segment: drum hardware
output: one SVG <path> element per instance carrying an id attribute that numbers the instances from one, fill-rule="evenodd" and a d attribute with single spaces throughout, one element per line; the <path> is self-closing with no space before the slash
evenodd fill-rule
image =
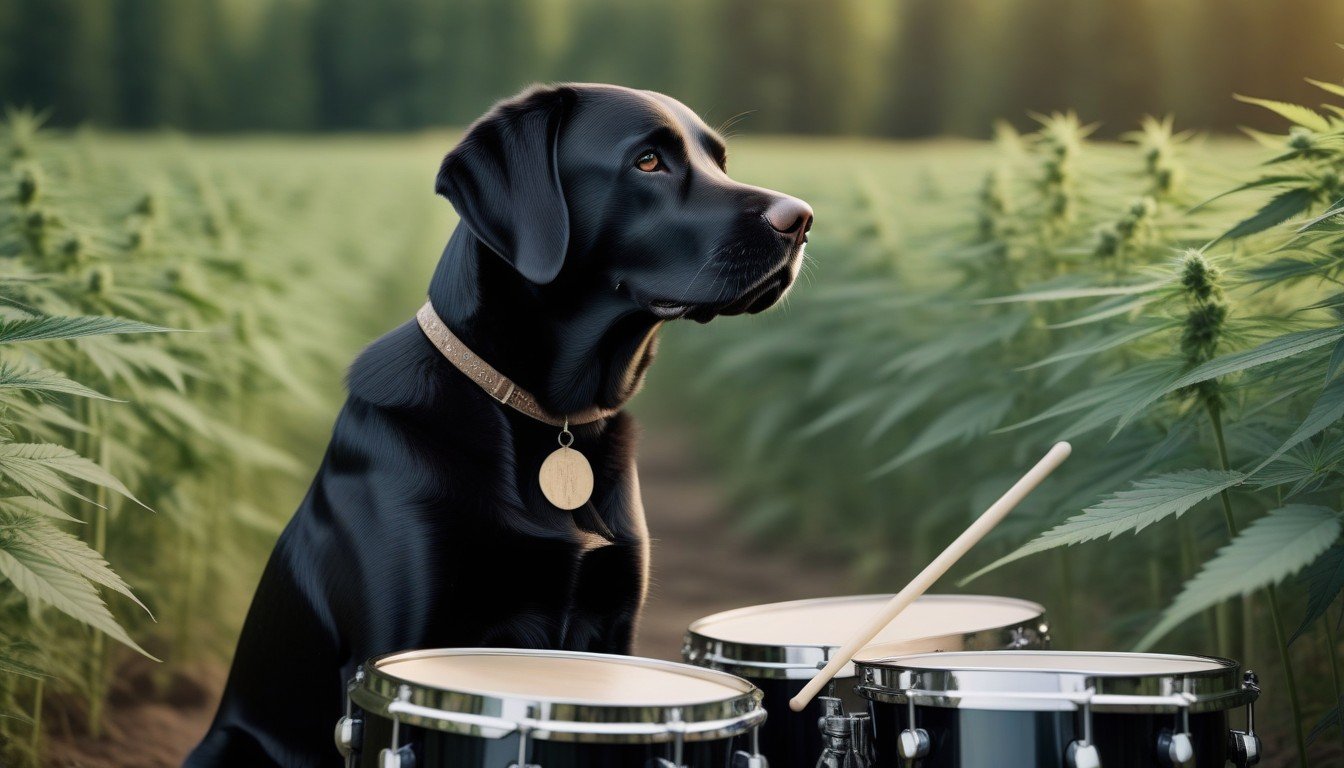
<path id="1" fill-rule="evenodd" d="M 396 701 L 387 707 L 392 720 L 391 742 L 389 747 L 382 749 L 379 754 L 379 768 L 415 768 L 415 757 L 410 744 L 404 745 L 399 745 L 401 722 L 392 704 L 409 702 L 411 691 L 409 686 L 403 685 L 399 687 Z"/>
<path id="2" fill-rule="evenodd" d="M 1089 687 L 1084 693 L 1082 699 L 1078 703 L 1081 714 L 1083 729 L 1082 738 L 1069 744 L 1066 755 L 1070 768 L 1100 768 L 1101 763 L 1099 752 L 1093 741 L 1092 700 L 1095 696 L 1095 689 Z"/>
<path id="3" fill-rule="evenodd" d="M 364 680 L 364 673 L 362 665 L 356 669 L 355 676 L 347 686 L 346 710 L 344 716 L 338 719 L 335 729 L 334 736 L 337 749 L 344 759 L 346 768 L 353 768 L 355 752 L 360 749 L 362 741 L 363 723 L 362 719 L 354 716 L 350 692 Z"/>
<path id="4" fill-rule="evenodd" d="M 823 712 L 818 722 L 824 741 L 824 748 L 816 763 L 816 768 L 871 768 L 872 762 L 867 730 L 870 721 L 867 713 L 850 715 L 845 713 L 843 701 L 833 696 L 817 697 Z"/>
<path id="5" fill-rule="evenodd" d="M 1182 743 L 1190 747 L 1188 708 L 1195 697 L 1187 693 L 1164 695 L 1118 694 L 1098 694 L 1093 687 L 1080 692 L 986 691 L 959 690 L 947 691 L 911 688 L 900 691 L 894 698 L 908 707 L 908 727 L 899 733 L 898 750 L 903 759 L 912 760 L 929 756 L 931 739 L 926 730 L 915 725 L 915 707 L 917 699 L 934 700 L 960 700 L 964 699 L 1069 703 L 1077 707 L 1082 725 L 1082 737 L 1068 745 L 1069 768 L 1100 768 L 1099 754 L 1093 740 L 1092 708 L 1099 705 L 1108 707 L 1141 705 L 1179 708 L 1185 730 L 1180 733 L 1165 732 L 1169 743 Z M 857 689 L 872 700 L 888 700 L 891 695 L 869 685 L 861 685 Z M 1184 763 L 1170 763 L 1175 768 L 1190 768 L 1193 764 L 1192 757 L 1186 757 Z M 1159 740 L 1159 752 L 1165 756 L 1163 742 Z M 1176 756 L 1182 755 L 1181 747 L 1176 746 Z"/>
<path id="6" fill-rule="evenodd" d="M 1245 731 L 1232 730 L 1229 735 L 1229 759 L 1238 768 L 1248 768 L 1259 763 L 1261 745 L 1260 740 L 1254 731 L 1254 702 L 1260 692 L 1258 677 L 1254 671 L 1248 669 L 1243 675 L 1243 688 L 1253 694 L 1247 705 L 1247 723 Z"/>
<path id="7" fill-rule="evenodd" d="M 765 756 L 760 753 L 760 723 L 751 729 L 751 752 L 740 750 L 735 751 L 732 757 L 731 768 L 769 768 L 769 764 Z"/>
<path id="8" fill-rule="evenodd" d="M 931 740 L 927 731 L 916 726 L 915 699 L 911 690 L 906 692 L 908 711 L 908 727 L 899 733 L 898 750 L 900 755 L 907 761 L 913 761 L 927 756 L 931 748 Z"/>
<path id="9" fill-rule="evenodd" d="M 683 763 L 684 751 L 685 724 L 681 718 L 680 709 L 673 708 L 670 713 L 670 719 L 665 728 L 673 735 L 673 754 L 671 759 L 663 758 L 652 758 L 646 762 L 645 768 L 687 768 Z"/>
<path id="10" fill-rule="evenodd" d="M 541 766 L 527 763 L 527 755 L 531 728 L 526 724 L 520 723 L 517 729 L 519 739 L 517 760 L 508 767 L 511 768 L 541 768 Z M 534 713 L 533 708 L 529 706 L 525 711 L 528 718 L 532 718 Z"/>
<path id="11" fill-rule="evenodd" d="M 574 735 L 623 736 L 660 736 L 671 735 L 679 741 L 685 733 L 712 733 L 730 729 L 745 721 L 761 722 L 767 714 L 763 709 L 757 709 L 739 718 L 706 721 L 693 724 L 647 723 L 572 722 L 536 719 L 530 716 L 516 720 L 437 709 L 414 704 L 400 698 L 387 705 L 386 710 L 395 722 L 398 714 L 412 715 L 423 720 L 439 721 L 500 732 L 490 738 L 508 735 L 524 729 Z"/>
<path id="12" fill-rule="evenodd" d="M 1162 731 L 1158 737 L 1158 761 L 1165 768 L 1193 768 L 1195 755 L 1190 729 L 1188 704 L 1194 697 L 1188 694 L 1187 705 L 1180 708 L 1178 716 L 1179 731 Z"/>
<path id="13" fill-rule="evenodd" d="M 1034 627 L 1018 627 L 1011 630 L 1011 638 L 1005 648 L 1009 650 L 1022 650 L 1040 647 L 1049 647 L 1050 641 L 1048 624 L 1043 621 Z"/>
<path id="14" fill-rule="evenodd" d="M 868 723 L 867 713 L 848 715 L 845 711 L 843 700 L 836 696 L 836 682 L 834 678 L 827 682 L 825 693 L 817 699 L 822 709 L 817 725 L 822 737 L 823 748 L 814 768 L 870 768 L 871 758 L 865 727 Z M 822 648 L 822 660 L 816 664 L 816 669 L 823 670 L 829 661 L 832 648 Z"/>

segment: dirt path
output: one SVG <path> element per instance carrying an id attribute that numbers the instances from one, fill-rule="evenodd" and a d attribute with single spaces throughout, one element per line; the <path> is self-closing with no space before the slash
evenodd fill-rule
<path id="1" fill-rule="evenodd" d="M 771 601 L 847 593 L 840 570 L 824 567 L 790 553 L 755 548 L 732 533 L 726 520 L 724 504 L 705 468 L 695 466 L 693 449 L 686 436 L 663 428 L 651 428 L 646 434 L 640 457 L 640 479 L 653 546 L 652 583 L 635 650 L 638 655 L 679 660 L 682 635 L 691 621 L 717 611 Z M 136 660 L 121 672 L 109 707 L 109 720 L 102 739 L 89 739 L 81 722 L 50 722 L 46 766 L 64 768 L 166 768 L 178 766 L 209 724 L 223 679 L 223 666 L 208 666 L 173 680 L 166 695 L 154 696 L 153 668 Z"/>
<path id="2" fill-rule="evenodd" d="M 684 434 L 662 431 L 657 441 L 647 436 L 640 457 L 642 493 L 653 543 L 652 583 L 635 650 L 638 655 L 679 660 L 682 636 L 691 621 L 714 612 L 766 602 L 849 593 L 842 573 L 787 551 L 756 549 L 731 531 L 725 506 L 707 472 L 688 458 L 695 455 Z"/>

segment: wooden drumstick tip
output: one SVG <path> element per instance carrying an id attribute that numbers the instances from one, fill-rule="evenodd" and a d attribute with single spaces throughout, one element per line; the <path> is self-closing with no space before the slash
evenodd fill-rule
<path id="1" fill-rule="evenodd" d="M 812 699 L 852 658 L 861 648 L 870 642 L 905 609 L 925 592 L 1071 454 L 1072 448 L 1068 442 L 1061 441 L 1055 444 L 1046 455 L 1021 478 L 898 593 L 847 643 L 834 654 L 826 665 L 788 703 L 792 711 L 801 712 Z"/>

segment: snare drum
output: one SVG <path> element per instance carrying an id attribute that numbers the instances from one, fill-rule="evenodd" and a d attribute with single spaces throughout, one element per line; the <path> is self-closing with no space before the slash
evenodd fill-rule
<path id="1" fill-rule="evenodd" d="M 873 749 L 877 765 L 931 768 L 995 768 L 1006 765 L 1081 768 L 1148 766 L 1219 768 L 1228 761 L 1237 766 L 1253 765 L 1259 758 L 1259 743 L 1253 732 L 1251 707 L 1258 694 L 1253 673 L 1241 674 L 1236 662 L 1217 658 L 1156 654 L 1055 651 L 999 651 L 979 653 L 918 654 L 884 659 L 856 658 L 860 694 L 869 700 L 873 726 Z M 1234 731 L 1229 728 L 1229 712 L 1247 706 L 1247 731 Z"/>
<path id="2" fill-rule="evenodd" d="M 827 660 L 887 602 L 892 595 L 867 595 L 791 601 L 737 609 L 702 618 L 690 625 L 682 651 L 687 662 L 745 677 L 761 689 L 769 719 L 760 732 L 761 752 L 770 760 L 772 768 L 814 768 L 825 743 L 818 724 L 823 704 L 815 699 L 800 713 L 791 712 L 787 703 Z M 1048 644 L 1048 631 L 1042 605 L 1019 599 L 968 595 L 924 595 L 909 607 L 873 641 L 905 653 L 975 649 L 1034 648 Z M 867 704 L 850 690 L 855 668 L 848 664 L 838 675 L 834 695 L 845 701 L 850 712 L 864 712 Z"/>
<path id="3" fill-rule="evenodd" d="M 405 652 L 379 657 L 363 665 L 349 688 L 347 715 L 337 724 L 336 741 L 349 766 L 364 768 L 500 768 L 511 765 L 545 768 L 716 768 L 753 765 L 752 753 L 735 754 L 734 743 L 750 745 L 752 732 L 765 718 L 760 692 L 749 682 L 727 674 L 671 662 L 631 657 L 572 652 L 500 649 L 440 649 Z"/>

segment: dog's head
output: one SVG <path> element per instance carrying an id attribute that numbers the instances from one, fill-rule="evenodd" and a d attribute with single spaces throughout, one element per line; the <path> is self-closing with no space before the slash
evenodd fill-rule
<path id="1" fill-rule="evenodd" d="M 607 85 L 572 84 L 531 89 L 498 105 L 472 125 L 458 146 L 445 157 L 437 179 L 437 191 L 449 199 L 472 233 L 542 291 L 556 285 L 569 295 L 583 296 L 594 290 L 662 320 L 685 316 L 704 322 L 717 315 L 759 312 L 781 299 L 798 274 L 813 212 L 805 202 L 783 194 L 733 181 L 726 173 L 726 148 L 722 139 L 685 105 L 662 94 Z"/>

